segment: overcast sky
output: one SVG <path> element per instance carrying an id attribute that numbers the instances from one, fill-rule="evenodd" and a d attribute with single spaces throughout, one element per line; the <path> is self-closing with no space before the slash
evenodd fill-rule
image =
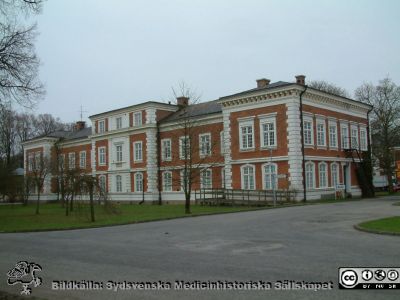
<path id="1" fill-rule="evenodd" d="M 189 1 L 57 0 L 48 0 L 44 5 L 43 12 L 37 19 L 40 35 L 37 40 L 37 51 L 42 63 L 40 76 L 47 89 L 46 98 L 38 105 L 37 113 L 50 113 L 67 122 L 78 121 L 81 104 L 87 112 L 86 116 L 150 100 L 165 101 L 171 97 L 171 88 L 183 80 L 201 93 L 203 101 L 213 100 L 226 95 L 255 87 L 255 79 L 266 78 L 276 81 L 294 81 L 294 75 L 305 74 L 307 80 L 325 80 L 345 88 L 351 92 L 365 81 L 375 82 L 388 75 L 400 85 L 400 1 L 379 0 L 285 1 L 281 0 L 245 1 Z"/>

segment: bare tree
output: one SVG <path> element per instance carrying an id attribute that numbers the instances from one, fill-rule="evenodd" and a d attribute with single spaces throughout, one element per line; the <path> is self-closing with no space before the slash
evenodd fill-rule
<path id="1" fill-rule="evenodd" d="M 36 131 L 38 135 L 46 135 L 57 130 L 62 130 L 64 129 L 66 125 L 62 123 L 60 119 L 59 118 L 55 118 L 50 114 L 40 114 L 36 117 L 35 121 L 35 125 Z"/>
<path id="2" fill-rule="evenodd" d="M 15 112 L 8 107 L 0 104 L 0 157 L 3 158 L 7 167 L 11 166 L 11 160 L 15 150 L 16 143 L 16 139 L 15 116 L 16 118 Z"/>
<path id="3" fill-rule="evenodd" d="M 380 80 L 376 86 L 371 83 L 365 83 L 356 89 L 355 96 L 357 100 L 373 105 L 371 120 L 372 152 L 379 162 L 379 165 L 382 169 L 387 177 L 389 184 L 389 189 L 392 190 L 392 177 L 394 170 L 394 159 L 392 151 L 393 147 L 398 146 L 400 142 L 400 87 L 395 84 L 389 77 Z"/>
<path id="4" fill-rule="evenodd" d="M 190 214 L 191 212 L 190 202 L 193 190 L 193 186 L 201 182 L 205 186 L 211 185 L 211 180 L 208 182 L 202 182 L 201 178 L 206 172 L 210 172 L 211 167 L 215 164 L 215 160 L 211 158 L 216 142 L 220 137 L 204 136 L 204 141 L 199 141 L 200 135 L 205 130 L 201 128 L 201 122 L 199 118 L 195 116 L 196 104 L 199 104 L 201 97 L 196 91 L 189 87 L 185 83 L 181 83 L 177 89 L 173 89 L 173 94 L 179 105 L 181 106 L 178 112 L 178 116 L 174 121 L 177 129 L 173 131 L 175 139 L 179 141 L 179 148 L 174 147 L 173 154 L 175 157 L 179 157 L 183 165 L 175 169 L 181 172 L 180 179 L 173 181 L 179 185 L 185 196 L 185 213 Z M 190 100 L 190 105 L 187 104 Z"/>
<path id="5" fill-rule="evenodd" d="M 28 176 L 31 176 L 31 180 L 35 186 L 37 195 L 36 210 L 36 214 L 39 214 L 39 208 L 40 198 L 45 181 L 51 172 L 51 162 L 50 158 L 44 156 L 42 152 L 37 152 L 31 159 L 28 163 L 32 164 L 30 172 Z"/>
<path id="6" fill-rule="evenodd" d="M 328 82 L 321 80 L 313 80 L 315 81 L 310 81 L 308 85 L 310 87 L 319 90 L 332 94 L 340 96 L 349 98 L 350 96 L 347 90 L 345 90 L 345 89 Z"/>
<path id="7" fill-rule="evenodd" d="M 9 101 L 17 103 L 24 106 L 31 107 L 44 95 L 44 88 L 38 77 L 38 70 L 40 62 L 35 53 L 34 43 L 36 36 L 36 25 L 26 25 L 28 16 L 32 14 L 36 14 L 40 12 L 42 5 L 42 0 L 0 0 L 0 16 L 2 21 L 0 23 L 0 103 Z"/>

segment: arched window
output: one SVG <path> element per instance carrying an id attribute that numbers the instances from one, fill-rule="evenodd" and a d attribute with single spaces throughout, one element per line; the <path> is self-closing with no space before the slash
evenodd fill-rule
<path id="1" fill-rule="evenodd" d="M 331 166 L 331 181 L 332 187 L 336 187 L 337 186 L 339 182 L 339 178 L 338 167 L 337 163 L 332 163 Z"/>
<path id="2" fill-rule="evenodd" d="M 305 175 L 306 187 L 307 189 L 311 189 L 315 187 L 314 180 L 315 175 L 314 172 L 315 172 L 314 163 L 310 162 L 309 162 L 305 164 Z"/>
<path id="3" fill-rule="evenodd" d="M 201 188 L 206 189 L 212 188 L 212 174 L 211 169 L 205 169 L 200 172 L 201 177 L 200 178 Z"/>
<path id="4" fill-rule="evenodd" d="M 116 192 L 122 192 L 122 176 L 120 175 L 116 175 Z"/>
<path id="5" fill-rule="evenodd" d="M 255 188 L 255 179 L 254 170 L 255 172 L 254 166 L 250 165 L 246 165 L 241 167 L 241 173 L 242 185 L 242 189 L 249 190 L 254 190 Z"/>
<path id="6" fill-rule="evenodd" d="M 172 172 L 170 171 L 164 171 L 163 174 L 163 191 L 172 191 Z"/>
<path id="7" fill-rule="evenodd" d="M 143 190 L 143 174 L 140 172 L 136 172 L 134 176 L 135 176 L 135 192 L 142 192 Z"/>
<path id="8" fill-rule="evenodd" d="M 277 165 L 273 163 L 268 163 L 270 164 L 265 164 L 263 167 L 263 176 L 264 180 L 263 181 L 264 189 L 269 190 L 278 188 L 277 187 Z"/>
<path id="9" fill-rule="evenodd" d="M 319 186 L 320 188 L 324 188 L 328 186 L 327 173 L 327 164 L 323 162 L 322 162 L 318 164 L 319 171 Z"/>

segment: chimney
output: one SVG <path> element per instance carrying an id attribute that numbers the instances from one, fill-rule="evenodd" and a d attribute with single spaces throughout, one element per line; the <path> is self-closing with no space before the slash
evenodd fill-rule
<path id="1" fill-rule="evenodd" d="M 77 131 L 81 130 L 85 128 L 85 121 L 77 121 L 75 125 L 75 130 Z"/>
<path id="2" fill-rule="evenodd" d="M 189 102 L 189 98 L 184 96 L 180 96 L 182 97 L 177 97 L 177 102 L 178 106 L 179 106 L 183 107 L 188 106 Z"/>
<path id="3" fill-rule="evenodd" d="M 305 75 L 298 75 L 294 77 L 296 78 L 296 83 L 300 85 L 305 85 Z"/>
<path id="4" fill-rule="evenodd" d="M 270 82 L 270 80 L 268 79 L 263 78 L 261 79 L 256 80 L 257 84 L 257 88 L 264 88 L 268 86 Z"/>

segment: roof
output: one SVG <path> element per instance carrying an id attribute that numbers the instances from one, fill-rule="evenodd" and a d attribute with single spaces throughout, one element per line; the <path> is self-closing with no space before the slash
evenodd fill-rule
<path id="1" fill-rule="evenodd" d="M 214 101 L 210 101 L 196 104 L 188 105 L 189 106 L 183 108 L 172 114 L 163 120 L 162 119 L 162 123 L 167 122 L 173 121 L 188 117 L 194 117 L 217 113 L 221 113 L 222 109 L 221 104 L 217 101 L 219 100 L 212 100 Z"/>
<path id="2" fill-rule="evenodd" d="M 284 86 L 292 85 L 295 83 L 291 83 L 282 81 L 278 81 L 267 85 L 267 86 L 260 88 L 255 88 L 237 93 L 226 96 L 220 98 L 220 100 L 231 97 L 239 96 L 243 95 L 257 91 L 261 91 Z"/>
<path id="3" fill-rule="evenodd" d="M 66 140 L 71 140 L 85 138 L 89 137 L 90 134 L 91 136 L 92 128 L 93 127 L 89 127 L 76 131 L 69 131 L 59 130 L 52 132 L 48 134 L 44 134 L 39 136 L 37 136 L 29 140 L 30 141 L 38 139 L 47 137 L 54 138 L 60 138 Z"/>

